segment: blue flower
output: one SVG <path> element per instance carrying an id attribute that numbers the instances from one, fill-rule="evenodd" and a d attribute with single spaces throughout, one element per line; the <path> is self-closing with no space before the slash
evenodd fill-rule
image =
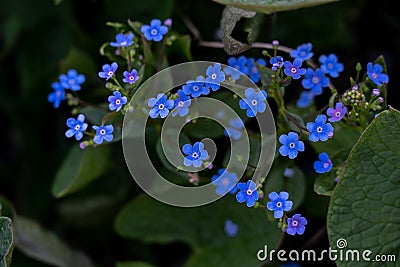
<path id="1" fill-rule="evenodd" d="M 308 68 L 305 75 L 304 79 L 302 80 L 302 84 L 305 89 L 311 89 L 311 91 L 314 95 L 318 95 L 322 94 L 323 90 L 324 87 L 328 87 L 329 83 L 329 78 L 325 76 L 325 73 L 320 69 L 313 70 L 312 68 Z"/>
<path id="2" fill-rule="evenodd" d="M 112 112 L 114 109 L 117 113 L 122 107 L 122 106 L 126 104 L 127 102 L 127 97 L 120 95 L 122 94 L 118 91 L 114 91 L 112 95 L 108 97 L 109 104 L 109 108 Z"/>
<path id="3" fill-rule="evenodd" d="M 237 174 L 233 172 L 229 172 L 224 168 L 222 168 L 218 171 L 219 172 L 211 177 L 212 184 L 216 186 L 216 194 L 220 196 L 222 196 L 229 192 L 229 193 L 233 194 L 236 193 L 236 182 L 239 180 Z"/>
<path id="4" fill-rule="evenodd" d="M 234 223 L 230 220 L 227 220 L 225 221 L 224 230 L 227 236 L 232 237 L 236 236 L 238 231 L 238 225 Z"/>
<path id="5" fill-rule="evenodd" d="M 76 70 L 75 69 L 71 69 L 69 70 L 68 70 L 67 74 L 61 74 L 59 77 L 60 82 L 62 86 L 66 89 L 70 89 L 73 91 L 77 91 L 81 89 L 81 84 L 85 82 L 85 76 L 82 74 L 78 74 Z"/>
<path id="6" fill-rule="evenodd" d="M 210 89 L 209 88 L 205 83 L 205 78 L 201 75 L 197 77 L 195 81 L 194 80 L 190 80 L 186 82 L 186 84 L 182 86 L 182 88 L 183 92 L 187 95 L 191 95 L 193 98 L 197 98 L 198 97 L 201 95 L 207 95 L 210 93 Z"/>
<path id="7" fill-rule="evenodd" d="M 275 56 L 277 57 L 273 57 L 270 59 L 270 63 L 272 66 L 271 70 L 275 71 L 283 66 L 284 62 L 283 58 L 280 56 Z"/>
<path id="8" fill-rule="evenodd" d="M 303 152 L 304 150 L 304 144 L 303 142 L 298 140 L 299 137 L 297 133 L 293 132 L 289 132 L 288 134 L 289 135 L 283 134 L 279 137 L 279 141 L 282 145 L 279 150 L 280 154 L 283 156 L 289 156 L 290 159 L 295 159 L 293 158 L 297 157 L 298 151 Z"/>
<path id="9" fill-rule="evenodd" d="M 85 117 L 83 114 L 79 114 L 76 120 L 73 118 L 68 118 L 66 122 L 66 125 L 71 129 L 69 129 L 65 132 L 65 136 L 68 138 L 75 136 L 75 138 L 77 141 L 81 140 L 83 136 L 83 132 L 87 129 L 88 125 L 87 123 L 84 123 Z"/>
<path id="10" fill-rule="evenodd" d="M 293 64 L 289 61 L 285 61 L 284 64 L 284 68 L 285 66 L 284 72 L 287 76 L 291 76 L 294 79 L 298 79 L 307 72 L 305 68 L 301 68 L 302 62 L 302 60 L 297 58 L 295 60 L 294 58 Z"/>
<path id="11" fill-rule="evenodd" d="M 388 83 L 389 79 L 388 75 L 383 73 L 382 74 L 383 68 L 380 64 L 374 64 L 371 62 L 370 61 L 367 65 L 367 73 L 368 77 L 372 80 L 372 82 L 378 86 L 381 86 L 383 82 L 384 83 Z"/>
<path id="12" fill-rule="evenodd" d="M 114 47 L 127 47 L 133 44 L 133 39 L 134 35 L 132 33 L 126 34 L 120 33 L 115 36 L 116 42 L 111 42 L 110 45 Z"/>
<path id="13" fill-rule="evenodd" d="M 149 99 L 148 104 L 148 106 L 152 108 L 151 109 L 148 115 L 152 118 L 157 118 L 159 115 L 161 118 L 165 118 L 169 113 L 169 110 L 173 108 L 174 106 L 174 101 L 172 100 L 167 100 L 167 96 L 164 94 L 159 94 L 158 93 L 157 98 L 153 98 Z"/>
<path id="14" fill-rule="evenodd" d="M 187 115 L 189 111 L 188 107 L 191 105 L 191 101 L 190 97 L 186 95 L 183 91 L 184 90 L 179 90 L 177 91 L 178 99 L 177 97 L 174 101 L 174 108 L 175 108 L 171 114 L 174 117 L 179 114 L 180 117 L 186 116 Z"/>
<path id="15" fill-rule="evenodd" d="M 225 75 L 223 71 L 221 71 L 221 66 L 219 63 L 215 63 L 213 66 L 209 66 L 206 71 L 207 78 L 206 79 L 206 85 L 211 87 L 212 90 L 215 91 L 219 89 L 220 85 L 220 83 L 224 81 L 225 79 Z"/>
<path id="16" fill-rule="evenodd" d="M 292 50 L 290 53 L 290 55 L 291 57 L 296 59 L 297 58 L 303 61 L 310 59 L 313 55 L 312 49 L 312 45 L 311 43 L 307 43 L 305 44 L 299 45 L 296 50 Z"/>
<path id="17" fill-rule="evenodd" d="M 131 72 L 126 71 L 125 70 L 123 74 L 125 78 L 124 77 L 123 82 L 127 83 L 132 84 L 138 80 L 139 78 L 139 76 L 137 76 L 137 71 L 134 69 L 133 68 Z"/>
<path id="18" fill-rule="evenodd" d="M 324 55 L 321 55 L 319 58 L 320 63 L 321 63 L 320 67 L 323 72 L 328 74 L 332 77 L 335 78 L 339 76 L 339 72 L 341 72 L 344 70 L 344 66 L 342 63 L 338 62 L 338 59 L 336 55 L 334 54 L 329 54 L 328 56 Z"/>
<path id="19" fill-rule="evenodd" d="M 101 126 L 92 126 L 92 127 L 96 132 L 96 133 L 93 140 L 97 144 L 102 144 L 104 140 L 108 142 L 112 141 L 113 137 L 113 133 L 114 129 L 112 125 L 103 125 Z"/>
<path id="20" fill-rule="evenodd" d="M 288 211 L 292 208 L 293 204 L 293 202 L 289 200 L 288 199 L 289 195 L 287 192 L 283 191 L 278 194 L 277 192 L 271 192 L 268 196 L 271 201 L 268 202 L 267 205 L 268 210 L 274 211 L 274 218 L 281 218 L 283 215 L 284 211 Z"/>
<path id="21" fill-rule="evenodd" d="M 118 64 L 115 62 L 114 61 L 111 65 L 107 64 L 103 65 L 102 70 L 103 70 L 102 72 L 98 72 L 98 76 L 101 78 L 105 78 L 107 80 L 113 77 L 115 73 L 118 68 Z"/>
<path id="22" fill-rule="evenodd" d="M 64 88 L 59 82 L 55 82 L 51 84 L 52 89 L 53 87 L 53 92 L 49 93 L 47 99 L 49 103 L 53 103 L 53 107 L 56 108 L 58 108 L 59 107 L 62 100 L 65 100 L 65 95 Z"/>
<path id="23" fill-rule="evenodd" d="M 249 58 L 247 64 L 248 62 L 248 74 L 251 80 L 255 83 L 259 82 L 260 78 L 260 75 L 258 65 L 265 66 L 266 66 L 266 62 L 264 59 L 260 58 L 256 61 L 255 62 L 254 58 Z"/>
<path id="24" fill-rule="evenodd" d="M 343 118 L 346 113 L 347 110 L 345 106 L 344 108 L 341 102 L 337 102 L 335 105 L 335 108 L 328 108 L 327 111 L 327 115 L 331 117 L 328 120 L 331 122 L 335 122 L 339 121 Z"/>
<path id="25" fill-rule="evenodd" d="M 308 131 L 310 132 L 309 139 L 310 140 L 314 142 L 317 142 L 318 140 L 325 141 L 329 139 L 329 136 L 333 134 L 333 130 L 334 130 L 331 124 L 330 123 L 326 123 L 326 116 L 324 115 L 318 115 L 314 122 L 308 122 L 306 126 Z"/>
<path id="26" fill-rule="evenodd" d="M 247 88 L 245 91 L 245 95 L 248 99 L 241 99 L 239 102 L 240 108 L 246 110 L 247 108 L 247 116 L 250 117 L 255 117 L 257 113 L 258 112 L 263 113 L 266 109 L 266 99 L 267 95 L 265 91 L 264 90 L 260 90 L 260 91 L 256 93 L 256 91 L 252 88 Z"/>
<path id="27" fill-rule="evenodd" d="M 161 21 L 158 19 L 155 19 L 151 20 L 150 25 L 144 25 L 141 27 L 141 31 L 143 34 L 146 40 L 158 42 L 162 40 L 164 35 L 168 33 L 168 27 L 164 25 L 161 25 Z"/>
<path id="28" fill-rule="evenodd" d="M 228 62 L 228 64 L 231 68 L 228 67 L 224 68 L 225 73 L 229 75 L 230 75 L 233 80 L 238 80 L 242 74 L 246 74 L 248 73 L 247 62 L 247 58 L 244 56 L 239 56 L 238 58 L 232 57 L 228 58 L 227 64 Z"/>
<path id="29" fill-rule="evenodd" d="M 207 159 L 208 157 L 208 153 L 204 148 L 204 144 L 201 142 L 196 142 L 192 147 L 190 144 L 186 144 L 182 147 L 182 151 L 187 155 L 184 160 L 184 165 L 187 167 L 191 166 L 196 167 L 196 168 L 201 166 L 203 161 Z"/>
<path id="30" fill-rule="evenodd" d="M 307 224 L 307 220 L 299 214 L 295 214 L 290 218 L 287 219 L 287 226 L 286 233 L 288 233 L 290 235 L 295 235 L 296 233 L 300 235 L 302 235 L 305 231 L 305 225 Z"/>
<path id="31" fill-rule="evenodd" d="M 242 136 L 242 132 L 244 128 L 244 124 L 242 120 L 239 118 L 235 118 L 237 119 L 231 119 L 228 124 L 232 127 L 227 127 L 224 131 L 224 135 L 228 137 L 230 137 L 234 140 L 239 140 Z"/>
<path id="32" fill-rule="evenodd" d="M 247 202 L 246 203 L 247 207 L 251 207 L 255 204 L 259 197 L 256 184 L 251 180 L 248 180 L 247 183 L 242 182 L 237 184 L 237 187 L 240 191 L 236 194 L 236 198 L 239 203 Z"/>
<path id="33" fill-rule="evenodd" d="M 314 164 L 314 168 L 317 173 L 324 173 L 329 172 L 332 168 L 333 165 L 327 153 L 324 152 L 318 155 L 320 161 L 315 161 Z"/>
<path id="34" fill-rule="evenodd" d="M 285 168 L 283 175 L 284 176 L 288 178 L 293 178 L 295 174 L 295 170 L 291 168 L 287 168 L 289 167 Z"/>
<path id="35" fill-rule="evenodd" d="M 315 97 L 315 95 L 310 91 L 305 91 L 301 93 L 299 98 L 296 103 L 297 107 L 301 108 L 305 108 L 310 106 L 312 104 Z"/>

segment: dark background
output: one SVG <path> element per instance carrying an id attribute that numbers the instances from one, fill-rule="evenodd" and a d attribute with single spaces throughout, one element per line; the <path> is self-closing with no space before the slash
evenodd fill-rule
<path id="1" fill-rule="evenodd" d="M 69 117 L 70 109 L 64 101 L 56 111 L 47 100 L 47 96 L 51 89 L 50 84 L 58 79 L 59 74 L 65 72 L 66 61 L 72 48 L 77 50 L 89 59 L 85 73 L 87 80 L 84 88 L 101 88 L 104 83 L 97 78 L 97 72 L 106 61 L 98 52 L 103 43 L 114 39 L 115 32 L 105 24 L 109 21 L 125 22 L 129 18 L 147 23 L 153 18 L 173 18 L 173 30 L 192 35 L 181 18 L 188 17 L 200 32 L 203 40 L 217 40 L 217 31 L 223 6 L 209 0 L 179 0 L 173 1 L 155 0 L 137 1 L 125 0 L 111 1 L 65 0 L 57 7 L 52 1 L 10 0 L 0 0 L 0 130 L 1 143 L 0 166 L 0 193 L 8 198 L 15 206 L 17 213 L 37 220 L 45 227 L 57 233 L 70 245 L 86 252 L 101 266 L 112 266 L 118 260 L 147 254 L 151 257 L 156 257 L 149 250 L 159 251 L 156 255 L 165 266 L 175 266 L 190 250 L 183 244 L 173 244 L 161 247 L 129 242 L 119 238 L 112 230 L 112 216 L 106 216 L 95 223 L 88 221 L 74 222 L 66 221 L 59 211 L 59 201 L 51 195 L 51 186 L 56 171 L 74 141 L 64 138 L 65 120 Z M 345 66 L 345 72 L 333 81 L 339 90 L 346 90 L 349 86 L 349 76 L 355 77 L 355 63 L 360 62 L 363 67 L 378 56 L 383 54 L 387 64 L 390 81 L 388 87 L 388 103 L 399 109 L 400 57 L 400 19 L 392 1 L 353 1 L 338 2 L 316 7 L 284 12 L 267 16 L 258 41 L 270 42 L 276 38 L 285 46 L 295 47 L 305 42 L 312 42 L 315 55 L 336 53 Z M 306 234 L 304 240 L 312 240 L 307 245 L 316 248 L 329 246 L 323 230 L 320 238 L 312 239 L 323 225 L 327 206 L 327 199 L 310 197 L 314 204 L 304 207 L 309 215 L 314 216 L 315 227 Z M 193 60 L 208 60 L 226 62 L 228 55 L 221 49 L 199 47 L 195 39 L 192 44 Z M 77 198 L 94 190 L 113 190 L 122 184 L 134 191 L 138 190 L 135 184 L 125 178 L 129 176 L 122 170 L 117 182 L 104 181 L 96 182 L 83 192 L 77 194 Z M 47 266 L 27 258 L 16 249 L 13 266 Z M 295 238 L 288 237 L 283 247 L 300 247 Z M 122 151 L 115 154 L 116 165 L 124 168 Z M 260 50 L 250 50 L 245 54 L 261 56 Z M 94 92 L 81 92 L 94 97 Z M 323 96 L 316 101 L 326 101 Z M 298 97 L 294 94 L 293 101 Z M 114 215 L 116 210 L 109 213 Z M 117 152 L 119 147 L 115 144 Z"/>

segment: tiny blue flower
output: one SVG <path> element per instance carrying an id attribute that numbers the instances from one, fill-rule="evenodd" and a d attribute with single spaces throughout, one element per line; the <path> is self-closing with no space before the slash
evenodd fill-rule
<path id="1" fill-rule="evenodd" d="M 192 147 L 190 144 L 186 144 L 182 147 L 182 151 L 187 155 L 184 160 L 184 165 L 187 167 L 191 166 L 196 167 L 196 168 L 201 166 L 203 162 L 204 159 L 205 161 L 208 157 L 208 153 L 204 148 L 204 144 L 201 142 L 196 142 Z"/>
<path id="2" fill-rule="evenodd" d="M 251 80 L 255 83 L 259 82 L 260 78 L 260 75 L 258 65 L 265 66 L 266 66 L 266 62 L 264 59 L 260 58 L 256 61 L 255 62 L 254 58 L 248 58 L 248 74 Z"/>
<path id="3" fill-rule="evenodd" d="M 293 158 L 297 157 L 299 151 L 302 152 L 304 151 L 304 144 L 303 142 L 298 140 L 299 138 L 298 134 L 294 132 L 289 132 L 288 135 L 284 134 L 283 134 L 279 137 L 279 141 L 282 145 L 279 150 L 280 154 L 283 156 L 289 156 L 290 159 L 295 159 Z"/>
<path id="4" fill-rule="evenodd" d="M 293 202 L 289 200 L 288 199 L 289 195 L 287 192 L 283 191 L 278 194 L 277 192 L 271 192 L 268 196 L 270 200 L 267 204 L 268 211 L 269 210 L 274 211 L 274 218 L 282 218 L 284 211 L 288 211 L 292 208 L 293 204 Z"/>
<path id="5" fill-rule="evenodd" d="M 225 75 L 223 71 L 221 71 L 221 66 L 219 63 L 215 63 L 213 66 L 209 66 L 206 71 L 207 78 L 206 79 L 206 85 L 210 87 L 214 91 L 218 90 L 220 86 L 220 83 L 224 81 L 225 79 Z"/>
<path id="6" fill-rule="evenodd" d="M 59 77 L 60 82 L 62 86 L 66 89 L 70 89 L 73 91 L 77 91 L 81 89 L 81 84 L 85 82 L 86 79 L 84 75 L 82 74 L 78 74 L 76 70 L 75 69 L 72 69 L 68 70 L 67 74 L 61 74 Z"/>
<path id="7" fill-rule="evenodd" d="M 113 137 L 113 134 L 112 134 L 114 130 L 113 125 L 104 125 L 100 126 L 92 126 L 92 127 L 96 132 L 96 133 L 93 140 L 96 144 L 102 144 L 104 140 L 108 142 L 112 141 Z"/>
<path id="8" fill-rule="evenodd" d="M 313 55 L 312 49 L 312 45 L 311 43 L 307 43 L 305 44 L 299 45 L 296 50 L 292 50 L 290 53 L 290 55 L 291 57 L 296 59 L 297 58 L 303 61 L 310 59 Z"/>
<path id="9" fill-rule="evenodd" d="M 257 113 L 258 112 L 263 113 L 266 109 L 266 98 L 267 94 L 264 90 L 260 90 L 260 91 L 256 93 L 255 89 L 251 88 L 247 88 L 245 91 L 245 95 L 248 99 L 241 99 L 239 102 L 240 108 L 246 110 L 247 108 L 247 116 L 250 117 L 255 117 Z"/>
<path id="10" fill-rule="evenodd" d="M 118 68 L 118 64 L 115 62 L 114 61 L 111 65 L 107 64 L 103 65 L 102 70 L 102 72 L 98 72 L 98 76 L 101 78 L 105 78 L 107 80 L 113 77 L 115 73 Z"/>
<path id="11" fill-rule="evenodd" d="M 346 113 L 347 110 L 345 106 L 344 108 L 341 102 L 337 102 L 335 105 L 335 108 L 328 108 L 327 111 L 327 115 L 331 117 L 328 120 L 331 122 L 335 122 L 339 121 L 343 118 Z"/>
<path id="12" fill-rule="evenodd" d="M 310 91 L 305 91 L 301 93 L 299 98 L 296 103 L 297 107 L 301 108 L 305 108 L 310 106 L 312 104 L 315 97 L 315 95 Z"/>
<path id="13" fill-rule="evenodd" d="M 288 178 L 293 178 L 295 174 L 295 170 L 291 168 L 287 168 L 289 167 L 285 168 L 284 173 L 283 171 L 283 176 L 287 177 Z"/>
<path id="14" fill-rule="evenodd" d="M 189 96 L 184 93 L 183 90 L 179 90 L 177 91 L 178 99 L 177 97 L 174 101 L 174 109 L 172 113 L 171 114 L 174 118 L 177 114 L 178 115 L 181 117 L 188 115 L 189 109 L 188 107 L 191 105 L 191 100 Z"/>
<path id="15" fill-rule="evenodd" d="M 236 193 L 236 182 L 239 180 L 237 174 L 233 172 L 229 172 L 224 168 L 222 168 L 218 171 L 219 172 L 211 177 L 212 184 L 216 186 L 216 194 L 220 196 L 222 196 L 228 193 L 228 192 L 232 194 Z"/>
<path id="16" fill-rule="evenodd" d="M 209 88 L 205 83 L 205 78 L 201 75 L 197 77 L 195 81 L 194 80 L 190 80 L 186 82 L 186 84 L 182 86 L 182 88 L 183 92 L 187 95 L 191 95 L 193 98 L 197 98 L 198 97 L 201 95 L 207 95 L 210 93 L 210 89 Z"/>
<path id="17" fill-rule="evenodd" d="M 53 92 L 49 93 L 47 99 L 49 103 L 53 103 L 53 107 L 56 108 L 58 108 L 59 107 L 62 100 L 65 100 L 65 95 L 64 88 L 59 82 L 55 82 L 51 84 L 52 89 L 53 87 Z"/>
<path id="18" fill-rule="evenodd" d="M 235 237 L 237 235 L 238 229 L 238 225 L 234 223 L 230 220 L 226 220 L 225 222 L 224 229 L 226 235 L 230 237 Z"/>
<path id="19" fill-rule="evenodd" d="M 230 127 L 227 127 L 224 131 L 224 135 L 228 137 L 230 137 L 234 140 L 239 140 L 242 136 L 242 132 L 244 128 L 244 124 L 242 120 L 239 118 L 235 118 L 237 119 L 233 119 L 229 120 L 229 123 L 228 123 Z"/>
<path id="20" fill-rule="evenodd" d="M 87 123 L 84 123 L 85 117 L 83 114 L 79 114 L 77 118 L 77 119 L 72 118 L 68 118 L 66 122 L 66 125 L 71 129 L 69 129 L 65 132 L 65 136 L 68 138 L 75 136 L 75 138 L 77 141 L 81 140 L 83 136 L 83 132 L 87 129 L 88 125 Z"/>
<path id="21" fill-rule="evenodd" d="M 338 62 L 338 59 L 336 55 L 334 54 L 329 54 L 328 56 L 324 55 L 321 55 L 319 58 L 320 63 L 321 63 L 320 67 L 323 72 L 328 74 L 332 77 L 335 78 L 339 76 L 339 72 L 341 72 L 344 70 L 344 66 L 342 63 Z"/>
<path id="22" fill-rule="evenodd" d="M 304 79 L 302 80 L 302 84 L 305 89 L 311 89 L 311 91 L 314 95 L 318 95 L 322 94 L 323 90 L 324 87 L 328 87 L 329 83 L 329 78 L 325 76 L 325 73 L 320 69 L 313 70 L 312 68 L 308 68 L 305 75 Z"/>
<path id="23" fill-rule="evenodd" d="M 109 108 L 111 111 L 115 110 L 116 112 L 120 111 L 121 107 L 127 103 L 127 97 L 120 95 L 122 94 L 118 91 L 114 91 L 112 95 L 108 97 L 109 104 Z"/>
<path id="24" fill-rule="evenodd" d="M 159 94 L 158 93 L 157 98 L 153 98 L 149 99 L 148 104 L 148 106 L 152 108 L 151 109 L 148 115 L 152 118 L 156 118 L 159 116 L 164 119 L 169 113 L 169 109 L 170 111 L 174 106 L 174 101 L 172 100 L 167 100 L 167 96 L 164 94 Z"/>
<path id="25" fill-rule="evenodd" d="M 255 204 L 259 197 L 256 184 L 251 180 L 248 180 L 247 183 L 242 182 L 237 184 L 237 187 L 240 191 L 236 194 L 236 198 L 239 203 L 247 202 L 246 203 L 247 207 L 251 207 Z"/>
<path id="26" fill-rule="evenodd" d="M 330 123 L 326 123 L 326 116 L 324 115 L 318 115 L 314 122 L 308 122 L 306 126 L 308 131 L 310 132 L 309 139 L 310 140 L 314 142 L 317 142 L 318 140 L 325 141 L 329 139 L 329 138 L 333 133 L 334 129 Z"/>
<path id="27" fill-rule="evenodd" d="M 158 42 L 162 40 L 164 35 L 168 33 L 168 27 L 164 25 L 161 25 L 161 21 L 158 19 L 155 19 L 151 20 L 150 25 L 144 25 L 141 27 L 141 31 L 143 34 L 146 40 Z"/>
<path id="28" fill-rule="evenodd" d="M 287 76 L 291 76 L 294 79 L 298 79 L 307 72 L 305 68 L 301 68 L 302 62 L 302 60 L 298 58 L 296 58 L 295 60 L 294 58 L 293 64 L 289 61 L 285 61 L 284 64 L 284 68 L 285 66 L 284 72 Z"/>
<path id="29" fill-rule="evenodd" d="M 295 214 L 290 218 L 287 219 L 287 226 L 286 233 L 288 233 L 290 235 L 295 235 L 296 233 L 300 235 L 302 235 L 305 231 L 305 225 L 307 224 L 307 220 L 299 214 Z"/>
<path id="30" fill-rule="evenodd" d="M 133 44 L 133 39 L 134 35 L 131 33 L 128 34 L 120 33 L 115 36 L 116 42 L 112 42 L 109 44 L 113 47 L 127 47 Z"/>
<path id="31" fill-rule="evenodd" d="M 228 64 L 231 68 L 228 67 L 224 68 L 225 73 L 229 75 L 230 75 L 233 80 L 238 80 L 242 74 L 246 74 L 248 73 L 247 62 L 247 58 L 244 56 L 239 56 L 238 58 L 234 57 L 230 57 L 227 62 Z"/>
<path id="32" fill-rule="evenodd" d="M 133 68 L 131 72 L 126 71 L 125 70 L 123 74 L 124 76 L 123 82 L 127 83 L 132 84 L 138 80 L 139 78 L 139 76 L 137 76 L 137 71 L 134 69 Z"/>
<path id="33" fill-rule="evenodd" d="M 368 77 L 372 80 L 372 82 L 378 86 L 381 86 L 383 82 L 384 83 L 388 83 L 389 79 L 388 75 L 383 73 L 382 74 L 383 68 L 380 64 L 374 64 L 371 62 L 370 61 L 367 65 L 367 73 Z"/>
<path id="34" fill-rule="evenodd" d="M 270 63 L 272 66 L 271 70 L 275 71 L 283 66 L 284 62 L 283 58 L 280 56 L 275 56 L 277 57 L 273 57 L 270 59 Z"/>
<path id="35" fill-rule="evenodd" d="M 320 161 L 315 161 L 314 164 L 314 168 L 317 173 L 324 173 L 329 172 L 332 168 L 333 165 L 327 153 L 324 152 L 318 155 Z"/>

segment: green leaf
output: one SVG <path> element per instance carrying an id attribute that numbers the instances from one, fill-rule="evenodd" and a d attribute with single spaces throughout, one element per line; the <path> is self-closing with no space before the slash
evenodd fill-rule
<path id="1" fill-rule="evenodd" d="M 57 173 L 53 184 L 52 191 L 53 195 L 58 198 L 68 195 L 81 189 L 105 172 L 109 164 L 108 157 L 108 149 L 107 145 L 101 146 L 95 148 L 89 147 L 83 150 L 77 145 L 72 147 L 63 163 Z"/>
<path id="2" fill-rule="evenodd" d="M 80 73 L 85 74 L 87 78 L 88 77 L 96 74 L 97 72 L 97 67 L 92 58 L 87 54 L 82 51 L 75 48 L 71 48 L 69 52 L 65 59 L 62 60 L 60 64 L 60 71 L 66 73 L 69 69 L 73 68 L 75 69 Z M 85 87 L 85 84 L 82 84 L 83 88 Z"/>
<path id="3" fill-rule="evenodd" d="M 81 109 L 80 108 L 80 112 L 84 114 L 86 118 L 86 120 L 90 122 L 91 123 L 96 125 L 100 123 L 107 112 L 108 111 L 100 109 L 90 106 L 88 106 Z"/>
<path id="4" fill-rule="evenodd" d="M 343 175 L 332 195 L 328 215 L 328 233 L 331 246 L 334 250 L 338 247 L 336 243 L 338 239 L 345 238 L 347 242 L 347 249 L 355 249 L 362 251 L 367 249 L 372 251 L 371 259 L 378 254 L 395 255 L 396 259 L 400 259 L 400 229 L 399 225 L 400 211 L 400 203 L 399 199 L 400 191 L 400 112 L 393 109 L 381 113 L 366 129 L 353 149 L 347 161 L 346 168 Z M 353 261 L 338 261 L 337 266 L 359 266 L 359 262 Z M 385 263 L 384 266 L 397 266 L 396 263 Z"/>
<path id="5" fill-rule="evenodd" d="M 298 132 L 302 131 L 302 129 L 306 128 L 305 124 L 302 118 L 298 115 L 294 113 L 288 112 L 286 111 L 284 116 L 286 121 L 292 130 Z"/>
<path id="6" fill-rule="evenodd" d="M 13 239 L 12 222 L 10 218 L 6 217 L 0 217 L 0 267 L 5 267 L 10 266 L 12 249 L 13 249 Z"/>
<path id="7" fill-rule="evenodd" d="M 295 10 L 296 9 L 315 6 L 328 3 L 338 1 L 336 0 L 212 0 L 221 4 L 235 7 L 243 9 L 266 14 L 270 14 L 283 11 Z"/>
<path id="8" fill-rule="evenodd" d="M 191 39 L 189 35 L 182 35 L 184 36 L 180 36 L 175 40 L 173 42 L 170 46 L 167 47 L 167 52 L 168 56 L 172 56 L 182 60 L 185 61 L 192 61 L 193 58 L 191 52 Z"/>
<path id="9" fill-rule="evenodd" d="M 16 247 L 28 256 L 48 264 L 60 267 L 69 267 L 73 266 L 86 267 L 94 267 L 94 266 L 90 259 L 82 253 L 71 249 L 64 243 L 53 233 L 43 228 L 36 222 L 24 217 L 20 216 L 15 219 L 15 233 L 16 231 L 15 241 Z"/>
<path id="10" fill-rule="evenodd" d="M 144 262 L 138 262 L 134 261 L 136 262 L 118 262 L 116 267 L 154 267 L 154 266 Z"/>
<path id="11" fill-rule="evenodd" d="M 115 227 L 118 234 L 125 238 L 142 240 L 146 242 L 163 243 L 181 241 L 190 244 L 193 248 L 194 253 L 184 267 L 217 266 L 229 266 L 233 267 L 250 266 L 256 266 L 260 263 L 256 256 L 257 252 L 267 244 L 269 248 L 276 248 L 279 242 L 282 234 L 275 223 L 267 220 L 264 209 L 248 208 L 244 205 L 237 203 L 233 195 L 228 195 L 212 204 L 195 208 L 181 208 L 169 206 L 155 200 L 146 195 L 141 195 L 127 204 L 119 213 L 115 222 Z M 227 219 L 232 220 L 239 228 L 237 235 L 229 238 L 224 232 L 224 224 Z"/>

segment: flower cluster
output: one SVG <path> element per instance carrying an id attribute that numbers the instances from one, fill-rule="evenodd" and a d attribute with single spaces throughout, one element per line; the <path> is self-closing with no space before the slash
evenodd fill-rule
<path id="1" fill-rule="evenodd" d="M 247 57 L 243 55 L 238 57 L 229 57 L 227 62 L 230 67 L 224 68 L 225 73 L 230 76 L 232 80 L 238 80 L 243 75 L 247 75 L 254 83 L 258 83 L 260 81 L 260 77 L 259 66 L 266 66 L 266 61 L 262 58 L 256 59 L 252 57 Z"/>

